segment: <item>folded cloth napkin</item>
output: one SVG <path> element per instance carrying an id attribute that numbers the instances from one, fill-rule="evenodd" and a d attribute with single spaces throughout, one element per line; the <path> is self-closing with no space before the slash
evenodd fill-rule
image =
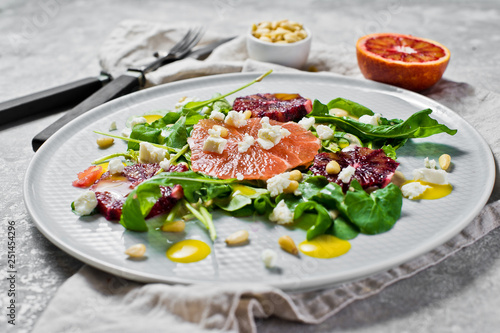
<path id="1" fill-rule="evenodd" d="M 316 324 L 333 315 L 354 301 L 364 299 L 379 292 L 397 281 L 411 276 L 443 260 L 462 248 L 473 243 L 500 225 L 500 192 L 496 187 L 488 203 L 477 217 L 457 236 L 430 252 L 400 266 L 358 281 L 349 282 L 326 290 L 296 293 L 286 293 L 278 289 L 263 285 L 243 285 L 239 284 L 186 286 L 159 284 L 140 284 L 85 266 L 62 285 L 34 328 L 34 333 L 49 332 L 130 332 L 147 331 L 204 332 L 225 331 L 256 332 L 256 319 L 272 316 L 298 322 Z M 182 29 L 160 24 L 135 21 L 125 21 L 116 29 L 102 49 L 101 62 L 103 69 L 116 74 L 131 64 L 150 55 L 161 46 L 168 47 L 182 35 Z M 188 59 L 163 67 L 147 76 L 148 86 L 200 76 L 234 72 L 256 71 L 261 72 L 271 68 L 277 71 L 291 71 L 292 69 L 249 60 L 246 51 L 244 37 L 236 39 L 216 49 L 210 57 L 204 61 Z M 494 93 L 475 88 L 467 84 L 443 80 L 425 94 L 454 110 L 479 131 L 492 148 L 495 156 L 500 157 L 500 135 L 494 122 L 486 121 L 500 105 L 500 96 Z M 351 51 L 313 43 L 313 48 L 306 68 L 341 75 L 361 77 L 354 56 Z M 206 35 L 200 43 L 208 43 L 217 36 Z"/>

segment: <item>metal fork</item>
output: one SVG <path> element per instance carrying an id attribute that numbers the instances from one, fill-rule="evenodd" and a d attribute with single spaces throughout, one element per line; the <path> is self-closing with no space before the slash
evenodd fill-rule
<path id="1" fill-rule="evenodd" d="M 153 71 L 164 65 L 174 61 L 180 59 L 184 58 L 199 41 L 204 33 L 204 28 L 200 26 L 192 29 L 189 29 L 185 36 L 169 50 L 166 54 L 162 54 L 158 59 L 147 65 L 137 68 L 132 68 L 129 70 L 137 70 L 145 74 L 149 72 Z"/>
<path id="2" fill-rule="evenodd" d="M 130 68 L 122 75 L 112 81 L 72 109 L 54 123 L 35 136 L 32 141 L 34 152 L 52 135 L 63 126 L 73 119 L 98 106 L 121 96 L 137 90 L 145 84 L 145 74 L 155 70 L 164 65 L 180 59 L 186 56 L 202 37 L 204 30 L 201 26 L 193 29 L 189 29 L 185 36 L 179 42 L 174 45 L 166 55 L 145 66 L 134 68 Z"/>

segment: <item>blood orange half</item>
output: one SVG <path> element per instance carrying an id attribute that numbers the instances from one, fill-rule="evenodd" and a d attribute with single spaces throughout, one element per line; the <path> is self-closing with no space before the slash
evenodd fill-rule
<path id="1" fill-rule="evenodd" d="M 288 130 L 291 134 L 282 138 L 280 142 L 269 150 L 263 149 L 257 142 L 258 132 L 262 127 L 260 118 L 250 118 L 245 126 L 238 128 L 227 125 L 220 121 L 210 119 L 202 120 L 195 126 L 188 141 L 191 151 L 192 170 L 222 179 L 237 178 L 240 174 L 245 179 L 260 179 L 265 180 L 291 169 L 301 166 L 307 166 L 312 162 L 320 147 L 319 139 L 296 123 L 291 122 L 283 123 L 272 120 L 269 121 L 270 125 L 279 125 Z M 224 126 L 228 129 L 227 144 L 221 154 L 203 151 L 204 143 L 209 135 L 208 131 L 215 125 Z M 239 153 L 237 144 L 242 141 L 246 133 L 256 139 L 254 144 L 245 152 Z"/>
<path id="2" fill-rule="evenodd" d="M 406 35 L 390 33 L 380 33 L 378 34 L 371 34 L 360 38 L 356 45 L 358 64 L 362 73 L 367 79 L 390 84 L 414 91 L 421 91 L 430 87 L 440 80 L 448 64 L 450 57 L 450 52 L 446 47 L 432 40 Z"/>

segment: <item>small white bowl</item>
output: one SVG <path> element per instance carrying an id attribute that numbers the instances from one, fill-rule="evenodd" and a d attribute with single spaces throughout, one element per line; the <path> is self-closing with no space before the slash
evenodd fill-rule
<path id="1" fill-rule="evenodd" d="M 307 34 L 305 39 L 293 43 L 283 44 L 279 44 L 262 41 L 252 35 L 252 31 L 249 32 L 247 36 L 247 50 L 250 58 L 260 61 L 273 63 L 298 69 L 302 68 L 306 64 L 309 54 L 311 45 L 312 37 L 310 30 L 304 27 Z"/>

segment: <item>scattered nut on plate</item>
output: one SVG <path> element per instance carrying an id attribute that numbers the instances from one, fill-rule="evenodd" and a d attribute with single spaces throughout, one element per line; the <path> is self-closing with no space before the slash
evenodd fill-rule
<path id="1" fill-rule="evenodd" d="M 143 244 L 135 244 L 128 248 L 125 252 L 129 257 L 135 258 L 139 258 L 143 257 L 146 251 L 146 246 Z"/>
<path id="2" fill-rule="evenodd" d="M 265 21 L 252 25 L 252 35 L 262 41 L 279 44 L 285 44 L 297 42 L 306 38 L 307 37 L 307 33 L 304 29 L 302 24 L 292 21 L 285 19 L 286 20 L 274 21 Z"/>

